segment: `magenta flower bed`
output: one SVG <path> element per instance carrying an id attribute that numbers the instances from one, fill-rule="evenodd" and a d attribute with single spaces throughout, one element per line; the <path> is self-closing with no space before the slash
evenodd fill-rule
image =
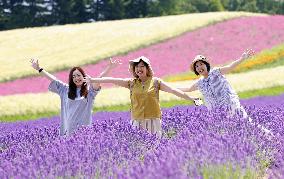
<path id="1" fill-rule="evenodd" d="M 267 17 L 244 17 L 227 21 L 210 26 L 191 32 L 185 33 L 184 35 L 132 52 L 125 55 L 114 57 L 122 60 L 124 64 L 114 70 L 110 76 L 119 77 L 129 77 L 130 75 L 128 71 L 128 60 L 144 55 L 150 59 L 156 76 L 161 77 L 173 74 L 177 74 L 188 70 L 190 61 L 198 54 L 203 54 L 211 58 L 212 64 L 223 64 L 238 58 L 246 48 L 252 48 L 257 52 L 274 46 L 284 42 L 284 16 L 269 16 Z M 6 95 L 18 93 L 39 92 L 43 92 L 47 91 L 48 81 L 39 77 L 22 79 L 0 84 L 0 95 Z M 100 73 L 107 63 L 103 61 L 97 64 L 84 66 L 84 69 L 91 75 L 96 75 Z M 66 81 L 68 76 L 68 70 L 54 74 L 61 80 Z"/>
<path id="2" fill-rule="evenodd" d="M 160 140 L 153 135 L 131 128 L 129 123 L 130 117 L 129 112 L 101 112 L 94 115 L 94 123 L 92 127 L 81 129 L 69 137 L 60 137 L 58 131 L 59 121 L 58 117 L 27 122 L 9 123 L 0 123 L 0 178 L 87 178 L 97 176 L 97 178 L 202 178 L 202 167 L 207 166 L 226 165 L 230 163 L 234 169 L 237 165 L 242 169 L 249 167 L 256 170 L 263 166 L 264 161 L 268 161 L 273 175 L 283 176 L 283 145 L 284 134 L 283 121 L 284 113 L 283 104 L 273 103 L 274 100 L 279 101 L 284 99 L 284 95 L 276 97 L 257 98 L 244 101 L 249 115 L 257 122 L 270 129 L 275 134 L 279 134 L 272 140 L 266 137 L 259 129 L 239 117 L 229 118 L 221 111 L 216 114 L 209 113 L 202 107 L 197 108 L 190 106 L 177 107 L 164 110 L 163 117 L 163 136 Z M 261 101 L 272 106 L 268 107 L 256 105 Z"/>

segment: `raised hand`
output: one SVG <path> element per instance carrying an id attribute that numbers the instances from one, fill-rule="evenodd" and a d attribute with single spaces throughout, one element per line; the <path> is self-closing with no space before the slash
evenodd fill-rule
<path id="1" fill-rule="evenodd" d="M 202 100 L 199 98 L 195 98 L 194 100 L 194 104 L 197 106 L 199 106 L 203 104 Z"/>
<path id="2" fill-rule="evenodd" d="M 252 49 L 248 49 L 242 54 L 241 59 L 243 60 L 247 59 L 254 55 L 255 53 Z"/>
<path id="3" fill-rule="evenodd" d="M 38 60 L 31 59 L 30 61 L 31 65 L 35 70 L 39 70 L 40 69 L 39 65 Z"/>
<path id="4" fill-rule="evenodd" d="M 109 66 L 110 68 L 114 68 L 117 67 L 117 66 L 122 64 L 121 60 L 117 59 L 118 60 L 113 60 L 111 57 L 109 60 Z"/>
<path id="5" fill-rule="evenodd" d="M 106 76 L 112 69 L 121 64 L 122 64 L 121 61 L 122 60 L 113 60 L 111 57 L 109 60 L 109 64 L 108 65 L 104 70 L 98 77 L 99 78 Z"/>

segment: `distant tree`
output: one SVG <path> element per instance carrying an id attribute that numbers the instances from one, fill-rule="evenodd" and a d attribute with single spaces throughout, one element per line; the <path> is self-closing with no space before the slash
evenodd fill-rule
<path id="1" fill-rule="evenodd" d="M 178 0 L 152 0 L 154 1 L 150 1 L 149 6 L 149 16 L 159 16 L 170 15 L 177 14 L 177 5 L 176 1 Z"/>
<path id="2" fill-rule="evenodd" d="M 56 24 L 64 24 L 77 22 L 73 19 L 73 13 L 72 11 L 75 4 L 75 1 L 73 0 L 67 0 L 69 1 L 63 0 L 53 0 L 52 3 L 52 12 L 53 10 L 52 17 L 52 21 Z"/>
<path id="3" fill-rule="evenodd" d="M 252 12 L 258 12 L 257 4 L 256 0 L 247 0 L 243 5 L 238 8 L 238 10 Z"/>
<path id="4" fill-rule="evenodd" d="M 4 3 L 2 3 L 4 2 L 0 3 L 0 30 L 4 30 L 6 28 L 5 25 L 7 23 L 7 19 L 4 12 Z"/>
<path id="5" fill-rule="evenodd" d="M 0 0 L 0 30 L 38 26 L 44 26 L 58 24 L 78 23 L 90 21 L 110 20 L 130 18 L 135 18 L 155 16 L 170 15 L 188 13 L 229 10 L 227 11 L 242 11 L 257 12 L 273 14 L 284 14 L 284 0 Z"/>
<path id="6" fill-rule="evenodd" d="M 74 4 L 71 9 L 72 13 L 72 15 L 73 21 L 78 22 L 86 22 L 88 20 L 89 16 L 89 12 L 87 12 L 87 0 L 74 0 Z"/>
<path id="7" fill-rule="evenodd" d="M 279 6 L 279 8 L 277 12 L 279 14 L 284 14 L 284 1 L 282 1 L 282 2 Z"/>
<path id="8" fill-rule="evenodd" d="M 209 10 L 209 1 L 207 0 L 192 0 L 191 3 L 198 11 L 199 12 L 208 12 Z"/>
<path id="9" fill-rule="evenodd" d="M 229 4 L 229 0 L 221 0 L 222 6 L 223 4 L 224 9 L 228 9 Z"/>
<path id="10" fill-rule="evenodd" d="M 224 11 L 224 8 L 220 0 L 210 0 L 209 2 L 209 6 L 208 10 L 211 11 Z"/>
<path id="11" fill-rule="evenodd" d="M 148 15 L 149 7 L 150 0 L 126 0 L 124 4 L 125 6 L 125 17 L 128 18 L 133 18 L 146 17 Z"/>
<path id="12" fill-rule="evenodd" d="M 192 5 L 191 0 L 179 0 L 177 3 L 177 14 L 193 13 L 198 12 L 198 11 L 196 7 Z"/>
<path id="13" fill-rule="evenodd" d="M 282 0 L 257 0 L 256 4 L 259 10 L 259 12 L 262 12 L 271 14 L 283 14 L 284 9 L 283 7 L 284 1 Z M 282 10 L 282 13 L 281 12 Z"/>
<path id="14" fill-rule="evenodd" d="M 228 5 L 228 10 L 231 11 L 237 11 L 235 10 L 239 9 L 239 7 L 241 7 L 243 3 L 243 0 L 229 0 Z"/>
<path id="15" fill-rule="evenodd" d="M 2 0 L 0 4 L 1 8 L 0 13 L 1 19 L 0 21 L 6 23 L 3 25 L 1 25 L 1 28 L 8 29 L 18 28 L 25 27 L 38 26 L 42 25 L 41 18 L 42 12 L 44 8 L 44 7 L 40 5 L 42 4 L 44 0 Z"/>
<path id="16" fill-rule="evenodd" d="M 125 4 L 127 4 L 128 3 L 123 0 L 106 0 L 103 4 L 102 11 L 104 18 L 107 20 L 123 19 L 125 16 Z"/>
<path id="17" fill-rule="evenodd" d="M 89 7 L 90 19 L 97 21 L 105 19 L 104 16 L 103 12 L 103 8 L 105 0 L 90 0 L 88 3 Z"/>

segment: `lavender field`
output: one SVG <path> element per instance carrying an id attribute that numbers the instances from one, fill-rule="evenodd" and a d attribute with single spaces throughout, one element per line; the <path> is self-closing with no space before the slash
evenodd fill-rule
<path id="1" fill-rule="evenodd" d="M 218 177 L 235 178 L 279 177 L 284 176 L 284 146 L 283 142 L 284 136 L 284 95 L 272 97 L 260 97 L 241 101 L 250 116 L 257 124 L 253 125 L 247 121 L 238 117 L 229 118 L 222 110 L 210 115 L 204 107 L 182 106 L 164 109 L 162 119 L 164 132 L 162 138 L 131 128 L 129 123 L 130 117 L 129 112 L 99 112 L 93 115 L 93 126 L 82 128 L 70 136 L 59 136 L 59 117 L 47 118 L 27 122 L 5 123 L 0 123 L 0 178 L 49 178 L 68 177 L 83 178 L 87 177 L 96 178 L 198 178 Z M 255 125 L 259 124 L 270 129 L 274 136 L 267 135 Z"/>

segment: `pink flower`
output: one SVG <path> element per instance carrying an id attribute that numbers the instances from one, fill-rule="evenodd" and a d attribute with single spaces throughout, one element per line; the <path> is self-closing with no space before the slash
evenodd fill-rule
<path id="1" fill-rule="evenodd" d="M 151 61 L 155 76 L 162 77 L 173 74 L 176 74 L 188 71 L 190 61 L 198 54 L 202 54 L 208 57 L 211 61 L 213 65 L 224 64 L 235 59 L 239 58 L 243 51 L 248 48 L 252 48 L 257 52 L 270 48 L 279 44 L 283 43 L 284 39 L 284 16 L 266 16 L 264 17 L 244 17 L 230 20 L 196 30 L 172 39 L 131 52 L 125 55 L 114 57 L 122 60 L 123 64 L 114 70 L 109 76 L 118 77 L 130 77 L 130 73 L 128 71 L 128 61 L 142 55 L 148 57 Z M 7 95 L 19 93 L 35 93 L 47 91 L 49 81 L 40 77 L 33 77 L 31 78 L 20 79 L 10 82 L 0 83 L 0 95 Z M 83 66 L 89 75 L 94 76 L 98 75 L 106 65 L 107 61 L 102 61 L 97 64 Z M 68 71 L 63 71 L 54 74 L 60 79 L 66 82 L 68 77 Z"/>

